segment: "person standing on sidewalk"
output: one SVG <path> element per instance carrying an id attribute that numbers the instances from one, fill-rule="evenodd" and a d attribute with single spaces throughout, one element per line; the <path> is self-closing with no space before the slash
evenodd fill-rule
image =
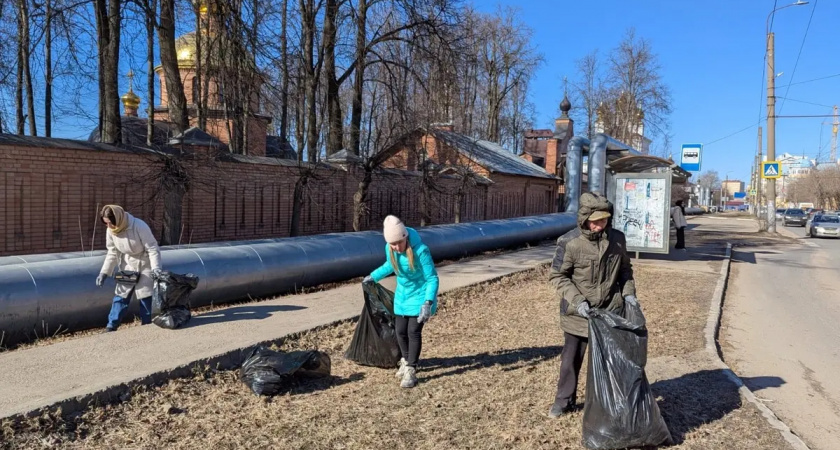
<path id="1" fill-rule="evenodd" d="M 153 277 L 161 273 L 160 254 L 158 244 L 148 225 L 143 221 L 134 217 L 118 205 L 105 205 L 100 212 L 100 218 L 107 227 L 106 238 L 107 253 L 99 275 L 96 279 L 96 285 L 101 287 L 109 275 L 118 267 L 116 288 L 106 330 L 115 331 L 121 323 L 133 295 L 138 298 L 140 305 L 140 317 L 142 326 L 151 323 L 152 305 Z"/>
<path id="2" fill-rule="evenodd" d="M 574 410 L 576 406 L 576 394 L 579 375 L 588 342 L 588 313 L 590 308 L 599 308 L 611 311 L 622 311 L 625 303 L 637 304 L 632 266 L 626 248 L 626 238 L 622 232 L 612 229 L 609 223 L 611 205 L 605 197 L 598 193 L 585 193 L 581 196 L 577 220 L 581 235 L 567 241 L 559 239 L 549 278 L 561 303 L 560 325 L 564 332 L 564 343 L 561 356 L 561 368 L 554 402 L 549 411 L 549 417 L 558 417 Z"/>
<path id="3" fill-rule="evenodd" d="M 675 202 L 675 206 L 671 208 L 670 213 L 675 225 L 677 237 L 677 242 L 674 248 L 685 250 L 685 229 L 687 226 L 687 221 L 685 217 L 685 211 L 682 199 Z"/>
<path id="4" fill-rule="evenodd" d="M 422 330 L 424 325 L 437 310 L 437 296 L 439 285 L 439 280 L 429 248 L 421 240 L 416 230 L 406 227 L 400 219 L 390 214 L 384 221 L 383 234 L 387 243 L 385 248 L 386 262 L 364 279 L 362 283 L 376 283 L 395 272 L 397 279 L 394 301 L 395 327 L 402 358 L 396 375 L 401 381 L 401 388 L 413 388 L 417 384 L 416 370 L 422 346 Z"/>

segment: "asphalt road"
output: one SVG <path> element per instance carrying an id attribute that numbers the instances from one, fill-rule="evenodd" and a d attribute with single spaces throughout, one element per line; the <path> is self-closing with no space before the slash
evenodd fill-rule
<path id="1" fill-rule="evenodd" d="M 733 273 L 726 296 L 724 312 L 726 326 L 722 331 L 726 360 L 757 396 L 814 449 L 840 449 L 840 327 L 840 239 L 806 239 L 802 227 L 785 227 L 779 222 L 776 227 L 781 234 L 797 238 L 797 243 L 775 247 L 737 248 L 733 254 Z"/>

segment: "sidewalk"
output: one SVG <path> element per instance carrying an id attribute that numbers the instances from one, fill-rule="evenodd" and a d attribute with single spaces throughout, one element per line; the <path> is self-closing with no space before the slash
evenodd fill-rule
<path id="1" fill-rule="evenodd" d="M 93 401 L 127 396 L 132 385 L 154 383 L 168 377 L 189 375 L 196 364 L 234 368 L 243 358 L 242 351 L 260 343 L 275 341 L 288 335 L 358 316 L 364 303 L 360 285 L 352 285 L 310 294 L 293 295 L 251 304 L 235 306 L 195 316 L 186 328 L 172 331 L 153 326 L 131 327 L 112 333 L 106 333 L 0 354 L 0 418 L 28 413 L 52 405 L 62 406 L 64 414 L 85 406 Z M 542 246 L 525 250 L 443 266 L 438 269 L 441 293 L 526 270 L 551 261 L 555 246 Z M 393 290 L 394 277 L 382 283 Z"/>

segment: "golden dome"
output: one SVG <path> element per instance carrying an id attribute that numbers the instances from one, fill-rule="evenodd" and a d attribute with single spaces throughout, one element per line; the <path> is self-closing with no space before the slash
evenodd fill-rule
<path id="1" fill-rule="evenodd" d="M 179 63 L 187 63 L 192 64 L 194 62 L 196 51 L 196 35 L 194 31 L 181 36 L 176 39 L 175 46 L 177 59 Z"/>
<path id="2" fill-rule="evenodd" d="M 131 89 L 127 93 L 121 96 L 121 100 L 125 107 L 130 107 L 136 108 L 141 104 L 141 100 Z"/>

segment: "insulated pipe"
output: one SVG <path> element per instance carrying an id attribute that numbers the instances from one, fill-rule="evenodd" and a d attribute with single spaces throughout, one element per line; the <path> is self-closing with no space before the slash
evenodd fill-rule
<path id="1" fill-rule="evenodd" d="M 607 144 L 609 136 L 599 132 L 593 139 L 589 149 L 588 170 L 588 190 L 591 192 L 598 191 L 605 194 L 605 172 L 607 156 Z"/>
<path id="2" fill-rule="evenodd" d="M 581 194 L 582 184 L 582 159 L 584 151 L 588 151 L 590 143 L 588 139 L 580 136 L 576 136 L 571 139 L 569 144 L 566 161 L 565 187 L 566 205 L 565 212 L 571 212 L 576 214 L 579 206 L 579 198 Z"/>
<path id="3" fill-rule="evenodd" d="M 202 306 L 277 295 L 303 287 L 344 280 L 365 275 L 385 261 L 385 245 L 381 232 L 342 233 L 251 242 L 240 245 L 202 246 L 161 251 L 162 267 L 177 273 L 193 273 L 200 277 L 199 285 L 190 297 L 192 306 Z M 55 333 L 58 329 L 76 331 L 105 325 L 114 286 L 113 278 L 109 278 L 104 287 L 97 289 L 93 280 L 103 264 L 103 255 L 41 261 L 0 267 L 0 332 L 5 346 Z M 573 214 L 558 213 L 511 219 L 425 227 L 417 230 L 436 260 L 452 259 L 487 251 L 558 237 L 577 225 Z"/>

